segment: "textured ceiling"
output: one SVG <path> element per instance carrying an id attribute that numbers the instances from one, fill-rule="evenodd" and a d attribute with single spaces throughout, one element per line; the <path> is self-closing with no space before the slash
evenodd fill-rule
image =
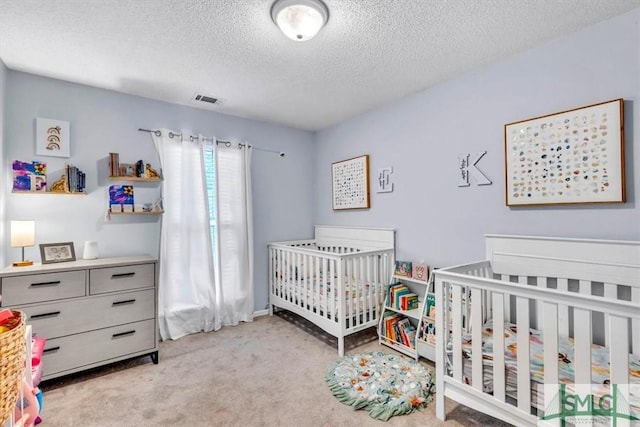
<path id="1" fill-rule="evenodd" d="M 353 116 L 533 47 L 640 6 L 640 0 L 324 0 L 331 12 L 328 24 L 317 37 L 307 42 L 295 42 L 285 37 L 272 22 L 270 16 L 271 0 L 0 0 L 0 57 L 8 68 L 170 102 L 210 109 L 227 114 L 258 119 L 307 130 L 319 130 Z M 211 106 L 191 101 L 196 92 L 222 99 L 221 105 Z"/>

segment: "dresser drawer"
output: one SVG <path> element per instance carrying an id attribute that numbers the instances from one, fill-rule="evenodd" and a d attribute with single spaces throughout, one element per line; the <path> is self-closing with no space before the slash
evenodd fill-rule
<path id="1" fill-rule="evenodd" d="M 85 295 L 85 276 L 86 274 L 84 270 L 51 273 L 37 274 L 3 278 L 1 282 L 2 305 L 6 307 L 11 306 L 76 297 L 80 297 Z"/>
<path id="2" fill-rule="evenodd" d="M 137 291 L 97 296 L 92 298 L 87 298 L 49 303 L 16 308 L 25 312 L 27 323 L 32 325 L 33 331 L 38 335 L 50 339 L 96 329 L 155 318 L 155 289 L 149 289 Z"/>
<path id="3" fill-rule="evenodd" d="M 90 277 L 89 282 L 90 294 L 92 295 L 110 292 L 149 287 L 153 287 L 155 283 L 155 263 L 144 264 L 92 269 L 89 272 Z"/>
<path id="4" fill-rule="evenodd" d="M 155 320 L 151 319 L 143 321 L 84 333 L 71 336 L 47 340 L 43 356 L 43 378 L 65 371 L 80 368 L 85 366 L 115 358 L 147 350 L 151 351 L 156 347 L 155 327 Z"/>

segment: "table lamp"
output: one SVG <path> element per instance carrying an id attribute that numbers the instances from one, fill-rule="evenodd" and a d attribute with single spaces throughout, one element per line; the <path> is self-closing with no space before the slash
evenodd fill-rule
<path id="1" fill-rule="evenodd" d="M 10 247 L 22 247 L 22 261 L 17 261 L 12 263 L 12 267 L 20 267 L 33 265 L 33 260 L 25 260 L 24 249 L 26 247 L 35 246 L 35 221 L 10 221 Z"/>

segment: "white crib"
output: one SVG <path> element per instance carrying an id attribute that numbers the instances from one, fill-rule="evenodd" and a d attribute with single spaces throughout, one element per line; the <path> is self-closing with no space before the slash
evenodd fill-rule
<path id="1" fill-rule="evenodd" d="M 640 242 L 535 237 L 486 235 L 486 261 L 432 271 L 437 295 L 436 306 L 436 411 L 438 418 L 445 420 L 445 397 L 518 426 L 533 426 L 540 422 L 556 426 L 572 411 L 566 412 L 558 401 L 558 383 L 566 384 L 563 393 L 573 393 L 575 409 L 589 409 L 585 399 L 589 394 L 601 404 L 614 402 L 617 406 L 611 408 L 618 425 L 635 425 L 632 416 L 640 418 Z M 616 392 L 620 399 L 608 399 Z"/>
<path id="2" fill-rule="evenodd" d="M 344 356 L 344 337 L 370 327 L 377 326 L 386 287 L 390 282 L 393 271 L 395 231 L 387 229 L 328 226 L 315 226 L 315 239 L 273 243 L 269 245 L 269 267 L 270 313 L 276 308 L 286 309 L 303 317 L 338 339 L 338 354 Z"/>

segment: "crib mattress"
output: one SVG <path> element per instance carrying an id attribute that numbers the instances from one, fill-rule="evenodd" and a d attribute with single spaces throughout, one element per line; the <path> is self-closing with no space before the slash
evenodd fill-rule
<path id="1" fill-rule="evenodd" d="M 544 384 L 544 352 L 542 331 L 531 328 L 529 332 L 530 344 L 531 400 L 533 405 L 542 409 L 542 396 L 538 396 L 539 385 Z M 505 321 L 504 332 L 506 383 L 506 394 L 515 399 L 517 391 L 517 325 Z M 593 392 L 605 394 L 610 393 L 609 380 L 610 375 L 609 366 L 609 355 L 607 347 L 593 344 L 591 349 L 592 373 L 592 384 L 601 385 Z M 483 327 L 482 333 L 483 369 L 483 390 L 488 393 L 493 393 L 493 323 L 491 319 Z M 560 337 L 558 345 L 559 355 L 558 372 L 559 382 L 565 384 L 573 384 L 575 376 L 574 366 L 572 362 L 574 357 L 574 342 L 572 338 Z M 640 417 L 640 356 L 629 354 L 630 381 L 631 393 L 629 405 L 635 416 Z M 471 383 L 471 334 L 463 335 L 463 364 L 465 381 Z"/>

